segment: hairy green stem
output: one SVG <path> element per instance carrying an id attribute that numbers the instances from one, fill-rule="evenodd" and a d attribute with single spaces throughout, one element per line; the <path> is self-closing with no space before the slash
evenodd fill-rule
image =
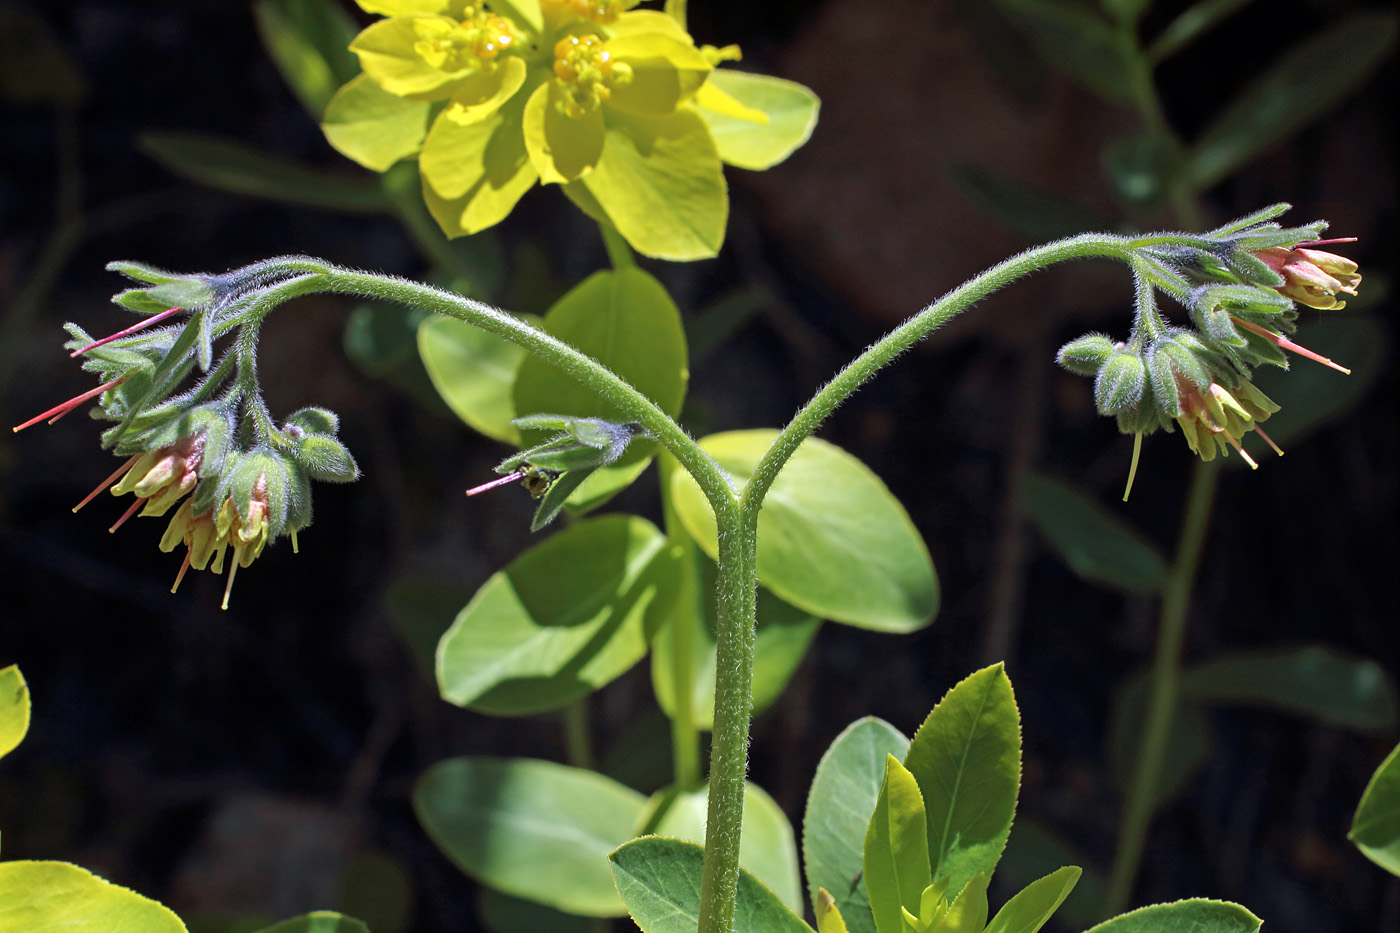
<path id="1" fill-rule="evenodd" d="M 1113 236 L 1087 234 L 1055 242 L 1020 253 L 987 270 L 954 289 L 896 328 L 850 363 L 825 386 L 795 415 L 760 461 L 743 492 L 743 504 L 755 513 L 778 473 L 803 440 L 810 436 L 835 409 L 878 371 L 922 338 L 971 305 L 1020 277 L 1059 262 L 1080 258 L 1105 257 L 1129 261 L 1138 241 Z"/>
<path id="2" fill-rule="evenodd" d="M 1157 643 L 1151 675 L 1149 702 L 1141 733 L 1142 739 L 1103 906 L 1103 917 L 1113 917 L 1126 909 L 1143 852 L 1147 830 L 1156 805 L 1162 767 L 1178 701 L 1182 650 L 1191 595 L 1209 525 L 1219 474 L 1219 461 L 1208 462 L 1196 461 L 1176 554 L 1164 592 Z"/>

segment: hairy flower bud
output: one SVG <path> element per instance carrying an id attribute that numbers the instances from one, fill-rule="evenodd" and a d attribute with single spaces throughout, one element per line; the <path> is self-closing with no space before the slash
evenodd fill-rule
<path id="1" fill-rule="evenodd" d="M 1098 372 L 1095 383 L 1095 402 L 1100 415 L 1114 415 L 1121 411 L 1134 408 L 1141 402 L 1147 382 L 1145 364 L 1138 350 L 1126 347 L 1115 351 Z"/>
<path id="2" fill-rule="evenodd" d="M 1096 376 L 1100 369 L 1114 352 L 1115 343 L 1104 334 L 1092 333 L 1083 336 L 1066 344 L 1058 351 L 1056 359 L 1058 364 L 1072 373 L 1084 376 Z"/>

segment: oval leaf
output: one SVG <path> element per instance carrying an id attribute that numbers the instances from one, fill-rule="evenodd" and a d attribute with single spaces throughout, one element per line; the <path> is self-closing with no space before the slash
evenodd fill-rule
<path id="1" fill-rule="evenodd" d="M 457 758 L 438 763 L 424 773 L 414 790 L 413 803 L 420 822 L 437 845 L 466 874 L 497 890 L 572 913 L 596 917 L 619 916 L 624 913 L 608 869 L 607 854 L 631 837 L 644 806 L 642 795 L 595 772 L 529 759 Z"/>
<path id="2" fill-rule="evenodd" d="M 636 516 L 612 515 L 574 525 L 532 548 L 491 577 L 460 613 L 439 644 L 436 669 L 440 693 L 451 703 L 498 715 L 517 715 L 558 708 L 608 683 L 642 658 L 655 628 L 674 599 L 674 563 L 662 534 L 650 522 Z"/>
<path id="3" fill-rule="evenodd" d="M 1378 663 L 1369 659 L 1351 658 L 1321 646 L 1309 646 L 1295 649 L 1251 652 L 1218 657 L 1193 665 L 1183 673 L 1181 687 L 1183 698 L 1215 706 L 1234 705 L 1260 706 L 1303 714 L 1328 724 L 1365 731 L 1376 731 L 1394 728 L 1397 717 L 1396 689 Z"/>
<path id="4" fill-rule="evenodd" d="M 659 703 L 668 716 L 675 716 L 675 627 L 683 625 L 691 626 L 691 713 L 698 728 L 710 730 L 713 723 L 717 648 L 715 623 L 716 564 L 691 548 L 696 566 L 697 596 L 692 604 L 677 599 L 671 619 L 659 631 L 652 650 L 652 682 Z M 782 694 L 820 628 L 821 621 L 773 596 L 767 589 L 758 588 L 757 623 L 754 640 L 751 691 L 754 715 L 769 707 Z"/>
<path id="5" fill-rule="evenodd" d="M 465 322 L 443 316 L 426 318 L 419 326 L 417 336 L 419 353 L 435 388 L 454 413 L 471 427 L 491 438 L 513 445 L 519 445 L 520 433 L 510 422 L 516 415 L 513 398 L 514 379 L 527 353 L 522 347 Z"/>
<path id="6" fill-rule="evenodd" d="M 174 913 L 162 905 L 125 888 L 110 883 L 77 866 L 62 862 L 34 861 L 0 862 L 0 930 L 30 933 L 71 933 L 76 930 L 137 930 L 143 933 L 187 933 L 186 927 Z"/>
<path id="7" fill-rule="evenodd" d="M 5 756 L 20 744 L 27 733 L 31 714 L 31 703 L 28 687 L 17 665 L 11 665 L 0 670 L 0 757 Z"/>
<path id="8" fill-rule="evenodd" d="M 678 414 L 685 396 L 689 373 L 686 343 L 679 310 L 659 281 L 639 267 L 597 272 L 564 295 L 549 310 L 541 323 L 544 330 L 608 367 L 629 382 L 671 416 Z M 528 355 L 519 367 L 512 395 L 516 415 L 547 413 L 627 421 L 624 412 L 564 372 Z M 640 439 L 615 463 L 597 471 L 569 500 L 581 508 L 596 505 L 633 480 L 655 451 L 655 442 Z"/>
<path id="9" fill-rule="evenodd" d="M 1020 498 L 1027 515 L 1070 569 L 1083 579 L 1133 593 L 1158 593 L 1165 584 L 1168 573 L 1166 561 L 1153 546 L 1134 529 L 1074 486 L 1028 470 L 1021 478 Z"/>
<path id="10" fill-rule="evenodd" d="M 723 162 L 742 168 L 761 171 L 780 163 L 808 140 L 818 120 L 819 99 L 810 89 L 798 83 L 770 76 L 720 68 L 712 72 L 696 98 L 697 109 L 706 122 Z"/>
<path id="11" fill-rule="evenodd" d="M 1014 814 L 1020 775 L 1020 721 L 1011 684 L 1000 663 L 974 673 L 949 691 L 925 720 L 911 742 L 904 764 L 914 775 L 923 794 L 928 822 L 928 839 L 933 881 L 948 879 L 948 891 L 959 891 L 976 873 L 992 874 L 1006 842 Z"/>
<path id="12" fill-rule="evenodd" d="M 740 855 L 740 864 L 777 895 L 794 911 L 801 910 L 802 900 L 797 851 L 793 830 L 782 810 L 763 789 L 752 783 L 746 783 Z M 695 792 L 663 792 L 652 799 L 655 803 L 666 807 L 665 813 L 653 828 L 654 834 L 703 843 L 707 820 L 708 793 L 706 788 Z"/>
<path id="13" fill-rule="evenodd" d="M 644 933 L 694 933 L 698 926 L 703 847 L 696 843 L 658 836 L 649 836 L 624 844 L 610 855 L 616 887 L 633 919 Z M 747 870 L 740 868 L 734 928 L 749 933 L 811 933 L 811 928 Z"/>
<path id="14" fill-rule="evenodd" d="M 1369 781 L 1356 811 L 1348 837 L 1371 860 L 1393 874 L 1400 877 L 1400 745 L 1396 746 L 1382 763 Z"/>
<path id="15" fill-rule="evenodd" d="M 891 725 L 871 716 L 853 722 L 832 742 L 819 763 L 809 793 L 803 824 L 803 853 L 810 896 L 814 905 L 819 903 L 819 890 L 828 889 L 850 933 L 874 933 L 875 928 L 862 871 L 865 835 L 880 792 L 887 756 L 905 757 L 910 741 Z"/>
<path id="16" fill-rule="evenodd" d="M 1262 921 L 1244 908 L 1234 903 L 1202 899 L 1189 899 L 1166 904 L 1153 905 L 1129 912 L 1094 926 L 1087 933 L 1253 933 L 1260 928 Z"/>
<path id="17" fill-rule="evenodd" d="M 856 458 L 828 442 L 810 438 L 801 445 L 772 484 L 758 519 L 758 574 L 760 582 L 783 600 L 822 618 L 878 631 L 910 632 L 929 624 L 939 605 L 939 586 L 928 551 L 907 513 L 878 478 Z M 745 481 L 778 433 L 769 428 L 712 435 L 699 443 L 738 483 Z M 669 488 L 675 507 L 686 528 L 712 560 L 718 555 L 714 515 L 699 488 L 688 475 L 678 470 Z"/>
<path id="18" fill-rule="evenodd" d="M 361 921 L 334 911 L 315 911 L 304 915 L 279 922 L 271 926 L 260 929 L 257 933 L 370 933 L 369 927 Z"/>

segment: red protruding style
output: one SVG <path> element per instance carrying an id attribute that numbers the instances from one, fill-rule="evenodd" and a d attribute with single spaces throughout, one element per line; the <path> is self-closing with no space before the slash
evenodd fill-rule
<path id="1" fill-rule="evenodd" d="M 41 421 L 48 419 L 50 425 L 84 402 L 124 382 L 127 377 L 122 376 L 66 401 L 12 428 L 12 432 L 18 432 Z"/>
<path id="2" fill-rule="evenodd" d="M 526 473 L 522 471 L 518 471 L 513 473 L 470 489 L 465 492 L 468 497 L 473 496 L 507 484 L 525 477 Z"/>
<path id="3" fill-rule="evenodd" d="M 145 320 L 123 330 L 96 341 L 70 353 L 70 358 L 75 358 L 89 351 L 140 331 L 185 310 L 180 307 L 175 307 L 151 316 Z"/>
<path id="4" fill-rule="evenodd" d="M 141 455 L 133 455 L 106 479 L 103 481 L 86 496 L 71 510 L 76 513 L 100 493 L 109 487 L 126 473 Z"/>

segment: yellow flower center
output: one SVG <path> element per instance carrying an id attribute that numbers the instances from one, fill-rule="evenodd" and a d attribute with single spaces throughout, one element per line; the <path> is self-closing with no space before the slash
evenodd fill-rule
<path id="1" fill-rule="evenodd" d="M 500 53 L 508 49 L 515 40 L 510 23 L 505 19 L 487 12 L 483 7 L 469 5 L 463 9 L 463 19 L 454 25 L 441 18 L 427 18 L 416 20 L 414 27 L 418 40 L 413 47 L 416 54 L 432 67 L 449 72 L 479 69 L 488 71 Z"/>
<path id="2" fill-rule="evenodd" d="M 555 44 L 553 71 L 565 90 L 561 105 L 568 116 L 577 118 L 596 109 L 610 97 L 610 85 L 631 82 L 632 72 L 630 65 L 613 60 L 602 39 L 595 35 L 589 34 L 581 36 L 567 35 Z"/>

